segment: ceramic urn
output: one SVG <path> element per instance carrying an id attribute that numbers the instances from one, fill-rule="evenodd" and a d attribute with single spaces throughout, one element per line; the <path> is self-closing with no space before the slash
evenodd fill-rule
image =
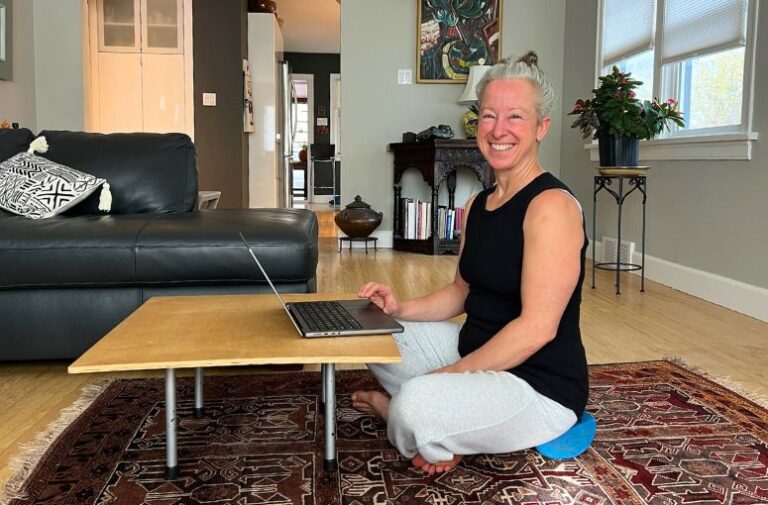
<path id="1" fill-rule="evenodd" d="M 382 220 L 383 213 L 372 210 L 369 205 L 363 201 L 358 194 L 352 203 L 348 204 L 342 211 L 336 214 L 334 219 L 337 225 L 345 234 L 351 238 L 361 238 L 369 236 L 380 224 Z"/>

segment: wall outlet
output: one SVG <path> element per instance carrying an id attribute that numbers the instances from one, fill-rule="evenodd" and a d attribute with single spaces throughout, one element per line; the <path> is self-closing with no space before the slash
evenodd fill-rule
<path id="1" fill-rule="evenodd" d="M 397 83 L 405 85 L 413 83 L 412 76 L 412 69 L 398 69 L 397 76 Z"/>
<path id="2" fill-rule="evenodd" d="M 210 106 L 215 107 L 216 105 L 216 97 L 217 99 L 216 93 L 203 93 L 202 97 L 203 105 L 204 106 Z"/>

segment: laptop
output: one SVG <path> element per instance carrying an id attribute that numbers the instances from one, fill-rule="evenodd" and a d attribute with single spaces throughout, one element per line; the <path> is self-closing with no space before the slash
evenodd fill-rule
<path id="1" fill-rule="evenodd" d="M 265 278 L 299 333 L 305 337 L 319 337 L 387 334 L 403 332 L 404 328 L 393 318 L 385 313 L 378 307 L 367 299 L 362 299 L 331 301 L 310 301 L 285 303 L 244 236 L 240 233 L 241 238 L 251 256 Z"/>

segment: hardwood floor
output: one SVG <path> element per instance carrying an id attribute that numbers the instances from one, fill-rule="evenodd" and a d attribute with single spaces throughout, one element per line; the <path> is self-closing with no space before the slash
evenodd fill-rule
<path id="1" fill-rule="evenodd" d="M 689 364 L 715 376 L 724 377 L 756 395 L 768 396 L 768 324 L 701 300 L 653 282 L 646 282 L 647 293 L 639 293 L 639 278 L 625 274 L 622 296 L 614 296 L 611 273 L 598 271 L 598 289 L 592 291 L 586 283 L 583 291 L 582 332 L 590 363 L 601 363 L 659 359 L 667 357 L 679 357 Z M 65 362 L 38 362 L 34 363 L 0 363 L 0 484 L 12 474 L 7 462 L 19 451 L 19 445 L 30 440 L 59 416 L 60 411 L 76 399 L 84 385 L 91 384 L 108 375 L 67 375 Z M 318 271 L 318 291 L 355 293 L 363 281 L 372 280 L 390 283 L 403 299 L 424 294 L 449 282 L 454 275 L 457 258 L 452 256 L 435 257 L 381 249 L 367 255 L 360 249 L 338 253 L 336 241 L 327 230 L 322 239 Z M 258 372 L 262 370 L 233 368 L 226 370 L 216 370 L 210 373 L 229 373 Z M 131 373 L 118 376 L 160 376 L 160 373 Z"/>

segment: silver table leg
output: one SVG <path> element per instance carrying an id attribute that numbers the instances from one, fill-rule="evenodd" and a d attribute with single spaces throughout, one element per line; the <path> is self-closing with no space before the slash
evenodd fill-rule
<path id="1" fill-rule="evenodd" d="M 324 405 L 325 419 L 325 446 L 323 468 L 327 471 L 334 471 L 337 469 L 336 448 L 336 405 L 335 382 L 335 364 L 322 364 L 323 388 L 325 401 Z"/>
<path id="2" fill-rule="evenodd" d="M 195 368 L 195 399 L 194 418 L 201 418 L 204 416 L 203 395 L 203 368 Z"/>
<path id="3" fill-rule="evenodd" d="M 321 404 L 324 408 L 326 401 L 327 397 L 326 386 L 326 379 L 328 372 L 326 365 L 321 365 L 321 394 L 320 401 L 321 399 Z"/>
<path id="4" fill-rule="evenodd" d="M 175 369 L 166 369 L 166 460 L 167 458 L 165 473 L 166 480 L 177 478 L 179 474 L 177 458 L 177 454 L 176 409 L 176 390 Z"/>

